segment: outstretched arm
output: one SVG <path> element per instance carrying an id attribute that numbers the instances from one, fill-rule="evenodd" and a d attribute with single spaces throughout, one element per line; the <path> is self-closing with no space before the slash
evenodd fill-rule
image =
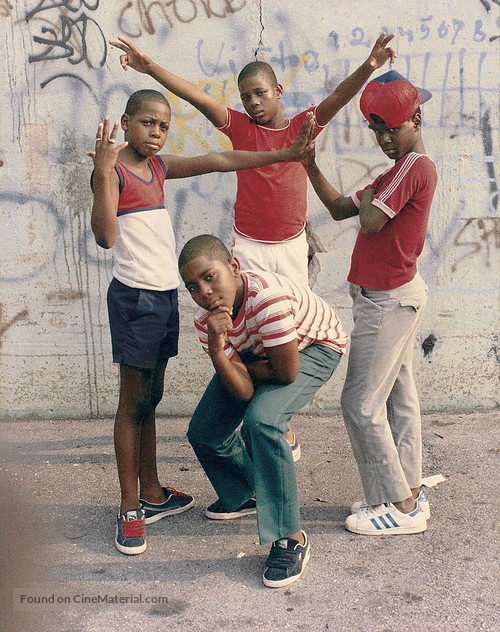
<path id="1" fill-rule="evenodd" d="M 120 63 L 125 70 L 129 67 L 139 72 L 149 75 L 167 89 L 180 98 L 188 102 L 197 109 L 217 127 L 221 127 L 226 123 L 227 113 L 226 107 L 193 83 L 174 74 L 162 67 L 131 42 L 123 37 L 118 37 L 118 40 L 110 41 L 111 45 L 117 47 L 124 53 L 120 55 Z"/>
<path id="2" fill-rule="evenodd" d="M 316 193 L 321 201 L 329 211 L 333 219 L 337 221 L 353 217 L 358 215 L 358 209 L 350 197 L 344 196 L 329 183 L 317 165 L 315 158 L 315 151 L 314 142 L 308 146 L 307 155 L 302 162 L 311 183 Z"/>
<path id="3" fill-rule="evenodd" d="M 119 194 L 119 179 L 114 169 L 120 152 L 127 146 L 129 142 L 125 142 L 118 147 L 115 142 L 119 127 L 119 123 L 115 122 L 110 134 L 109 129 L 109 117 L 106 116 L 105 121 L 99 125 L 96 136 L 95 151 L 87 153 L 94 160 L 94 170 L 92 180 L 92 187 L 94 196 L 91 217 L 91 227 L 98 245 L 104 248 L 111 248 L 115 241 L 117 229 L 117 213 Z"/>
<path id="4" fill-rule="evenodd" d="M 236 150 L 191 157 L 185 157 L 171 154 L 161 156 L 167 167 L 167 178 L 174 179 L 194 176 L 214 172 L 224 172 L 251 169 L 268 165 L 278 162 L 290 162 L 303 160 L 306 155 L 308 146 L 313 142 L 314 130 L 314 117 L 313 113 L 308 113 L 292 145 L 285 149 L 264 152 Z"/>
<path id="5" fill-rule="evenodd" d="M 358 92 L 376 69 L 381 68 L 389 59 L 392 66 L 397 56 L 396 50 L 386 45 L 394 38 L 394 34 L 390 35 L 382 33 L 378 38 L 369 56 L 365 62 L 345 80 L 340 83 L 332 94 L 319 104 L 316 110 L 316 117 L 318 124 L 324 126 L 336 115 L 338 111 L 348 103 Z"/>

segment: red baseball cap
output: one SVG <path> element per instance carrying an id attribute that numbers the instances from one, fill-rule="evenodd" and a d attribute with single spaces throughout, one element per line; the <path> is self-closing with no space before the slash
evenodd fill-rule
<path id="1" fill-rule="evenodd" d="M 430 99 L 432 95 L 426 90 L 417 88 L 396 71 L 390 71 L 368 83 L 361 96 L 360 103 L 360 109 L 367 120 L 372 124 L 375 123 L 371 115 L 375 115 L 382 119 L 388 128 L 397 128 L 414 115 L 422 103 Z"/>

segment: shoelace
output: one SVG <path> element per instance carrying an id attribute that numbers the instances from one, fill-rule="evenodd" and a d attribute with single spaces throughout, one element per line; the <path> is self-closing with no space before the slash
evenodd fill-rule
<path id="1" fill-rule="evenodd" d="M 359 511 L 363 513 L 371 515 L 372 514 L 378 515 L 382 513 L 386 513 L 389 509 L 389 503 L 383 503 L 378 505 L 373 506 L 369 505 L 362 506 Z"/>
<path id="2" fill-rule="evenodd" d="M 181 492 L 173 488 L 166 487 L 165 489 L 171 494 L 169 495 L 174 495 L 180 497 L 184 497 L 184 498 L 188 496 L 188 494 Z"/>
<path id="3" fill-rule="evenodd" d="M 136 520 L 129 520 L 131 521 L 123 520 L 122 525 L 123 536 L 126 538 L 144 538 L 144 520 L 138 519 Z"/>

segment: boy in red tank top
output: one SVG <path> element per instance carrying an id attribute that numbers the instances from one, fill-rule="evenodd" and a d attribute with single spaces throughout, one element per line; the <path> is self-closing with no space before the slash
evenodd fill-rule
<path id="1" fill-rule="evenodd" d="M 222 172 L 259 167 L 277 161 L 300 160 L 312 131 L 312 114 L 307 118 L 293 146 L 278 151 L 260 152 L 233 151 L 190 157 L 166 154 L 159 156 L 167 138 L 171 116 L 169 103 L 162 94 L 154 90 L 140 90 L 131 95 L 120 121 L 126 141 L 120 145 L 116 142 L 119 126 L 117 121 L 110 130 L 109 117 L 97 129 L 95 152 L 89 152 L 95 162 L 91 182 L 94 195 L 91 225 L 97 244 L 104 248 L 113 248 L 114 261 L 113 279 L 108 290 L 108 305 L 114 362 L 120 365 L 120 393 L 114 428 L 114 442 L 121 493 L 121 502 L 116 525 L 115 545 L 120 552 L 131 555 L 142 553 L 146 548 L 144 525 L 187 510 L 193 505 L 193 497 L 160 484 L 157 471 L 155 411 L 163 396 L 164 375 L 169 358 L 177 355 L 179 324 L 177 289 L 179 282 L 173 230 L 164 201 L 164 182 L 168 179 L 181 178 L 218 171 Z"/>

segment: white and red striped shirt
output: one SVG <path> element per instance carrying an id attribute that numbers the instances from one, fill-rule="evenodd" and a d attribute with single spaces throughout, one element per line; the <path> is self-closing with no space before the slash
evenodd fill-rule
<path id="1" fill-rule="evenodd" d="M 268 272 L 259 272 L 245 271 L 240 273 L 244 284 L 244 296 L 243 303 L 233 324 L 233 330 L 228 333 L 225 348 L 226 357 L 233 358 L 236 352 L 243 357 L 266 357 L 266 348 L 284 344 L 296 339 L 299 351 L 314 343 L 324 345 L 342 354 L 345 350 L 348 338 L 334 309 L 307 287 L 297 284 L 283 276 Z M 202 347 L 208 352 L 208 337 L 207 322 L 210 312 L 200 307 L 195 314 L 195 325 Z"/>

